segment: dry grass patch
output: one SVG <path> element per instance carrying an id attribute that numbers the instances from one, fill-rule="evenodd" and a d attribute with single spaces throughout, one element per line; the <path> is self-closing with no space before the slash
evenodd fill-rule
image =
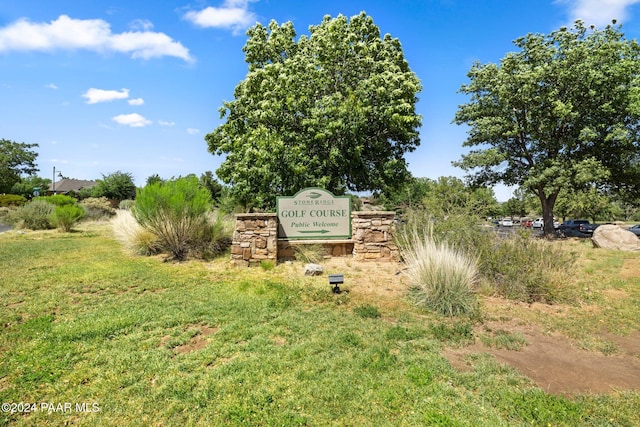
<path id="1" fill-rule="evenodd" d="M 640 278 L 640 258 L 628 258 L 624 260 L 622 267 L 620 271 L 620 277 L 624 279 Z"/>

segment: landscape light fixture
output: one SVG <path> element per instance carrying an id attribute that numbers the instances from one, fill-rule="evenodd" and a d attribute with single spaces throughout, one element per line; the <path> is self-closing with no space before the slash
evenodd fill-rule
<path id="1" fill-rule="evenodd" d="M 331 287 L 332 285 L 332 292 L 338 295 L 341 291 L 339 287 L 339 285 L 344 283 L 344 275 L 342 274 L 331 274 L 327 277 L 329 277 L 329 283 Z"/>
<path id="2" fill-rule="evenodd" d="M 52 189 L 54 196 L 56 193 L 55 185 L 56 175 L 56 168 L 54 165 L 53 170 L 53 180 Z M 63 178 L 62 172 L 58 170 L 58 176 L 61 178 Z"/>

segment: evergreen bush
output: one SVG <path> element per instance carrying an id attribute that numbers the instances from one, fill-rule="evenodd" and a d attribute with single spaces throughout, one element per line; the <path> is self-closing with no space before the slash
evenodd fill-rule
<path id="1" fill-rule="evenodd" d="M 131 212 L 142 227 L 154 233 L 165 249 L 169 251 L 176 260 L 185 260 L 191 250 L 202 244 L 202 237 L 206 234 L 207 222 L 206 215 L 211 207 L 211 197 L 209 191 L 200 186 L 196 177 L 187 177 L 161 183 L 154 183 L 146 186 L 138 191 L 135 204 Z"/>
<path id="2" fill-rule="evenodd" d="M 35 197 L 33 200 L 43 201 L 52 204 L 56 206 L 70 205 L 74 205 L 77 203 L 77 199 L 71 196 L 60 194 L 55 195 Z"/>
<path id="3" fill-rule="evenodd" d="M 50 217 L 50 223 L 54 226 L 65 232 L 69 232 L 77 222 L 85 216 L 85 210 L 77 205 L 66 204 L 62 205 L 56 206 Z"/>
<path id="4" fill-rule="evenodd" d="M 28 202 L 26 198 L 20 195 L 12 194 L 2 194 L 0 197 L 0 207 L 22 206 Z"/>

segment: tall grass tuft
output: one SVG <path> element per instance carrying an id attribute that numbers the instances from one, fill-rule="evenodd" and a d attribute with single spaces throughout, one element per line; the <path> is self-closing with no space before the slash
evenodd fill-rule
<path id="1" fill-rule="evenodd" d="M 125 248 L 128 251 L 134 254 L 147 256 L 157 254 L 162 251 L 161 243 L 158 239 L 152 232 L 145 229 L 137 222 L 129 210 L 118 210 L 115 215 L 111 220 L 111 225 L 114 236 Z"/>
<path id="2" fill-rule="evenodd" d="M 477 307 L 477 301 L 474 289 L 478 273 L 476 260 L 467 254 L 443 241 L 439 242 L 435 241 L 431 232 L 421 232 L 416 228 L 403 229 L 399 240 L 402 256 L 408 267 L 408 275 L 411 285 L 411 292 L 417 304 L 433 311 L 450 316 L 475 313 Z"/>
<path id="3" fill-rule="evenodd" d="M 326 249 L 322 245 L 318 244 L 300 244 L 293 247 L 296 259 L 305 263 L 312 263 L 316 264 L 322 261 L 326 254 Z"/>

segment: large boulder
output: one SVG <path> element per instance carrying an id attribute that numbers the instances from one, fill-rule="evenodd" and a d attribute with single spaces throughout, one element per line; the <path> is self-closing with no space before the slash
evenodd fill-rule
<path id="1" fill-rule="evenodd" d="M 608 224 L 602 225 L 595 229 L 592 238 L 592 242 L 595 247 L 607 249 L 627 251 L 640 251 L 640 239 L 633 233 L 617 225 Z"/>

